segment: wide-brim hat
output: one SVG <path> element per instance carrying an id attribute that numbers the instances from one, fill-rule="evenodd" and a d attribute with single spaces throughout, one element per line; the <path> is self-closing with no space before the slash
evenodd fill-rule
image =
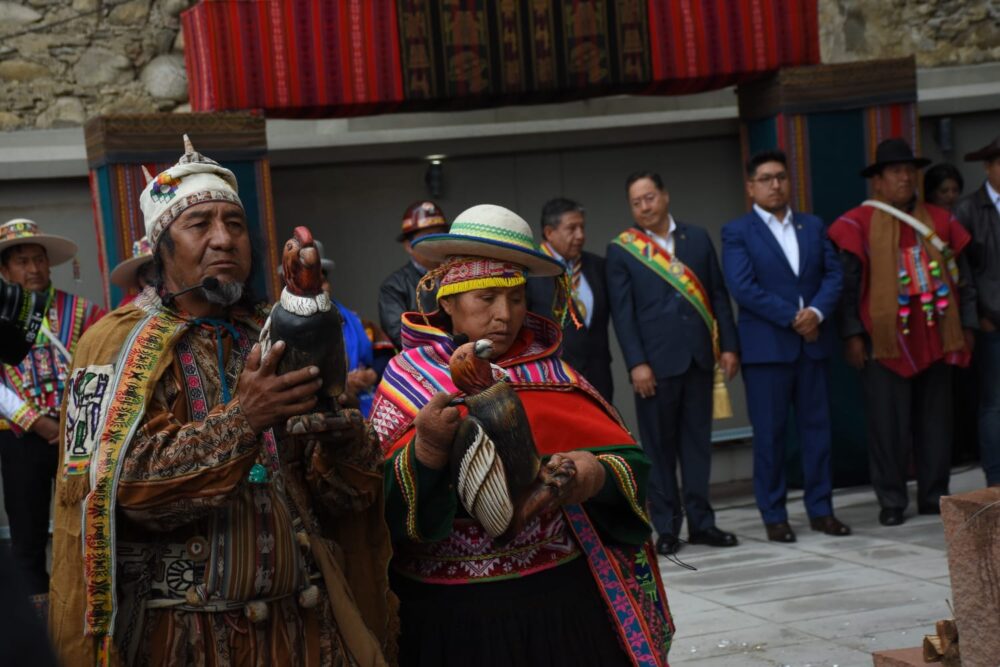
<path id="1" fill-rule="evenodd" d="M 973 152 L 969 153 L 964 156 L 964 160 L 968 162 L 990 161 L 1000 156 L 1000 135 L 990 143 Z"/>
<path id="2" fill-rule="evenodd" d="M 152 248 L 145 236 L 133 243 L 133 256 L 119 263 L 112 271 L 109 278 L 111 283 L 123 289 L 138 288 L 137 276 L 142 267 L 153 261 Z"/>
<path id="3" fill-rule="evenodd" d="M 8 248 L 19 245 L 36 244 L 45 247 L 50 266 L 55 266 L 69 261 L 77 254 L 78 246 L 70 239 L 60 236 L 40 233 L 38 225 L 34 221 L 24 218 L 14 218 L 0 226 L 0 252 Z"/>
<path id="4" fill-rule="evenodd" d="M 414 248 L 418 248 L 421 255 L 433 261 L 442 262 L 453 256 L 473 256 L 490 258 L 523 266 L 529 274 L 536 277 L 557 276 L 563 273 L 564 267 L 560 262 L 541 253 L 534 241 L 530 227 L 526 221 L 514 212 L 500 206 L 489 204 L 481 204 L 465 210 L 455 218 L 448 233 L 432 234 L 422 237 L 414 242 Z"/>
<path id="5" fill-rule="evenodd" d="M 890 138 L 879 143 L 876 149 L 875 161 L 863 169 L 859 174 L 865 178 L 869 178 L 880 172 L 883 167 L 891 164 L 910 163 L 919 168 L 929 165 L 932 161 L 926 158 L 916 157 L 908 143 L 903 138 Z"/>

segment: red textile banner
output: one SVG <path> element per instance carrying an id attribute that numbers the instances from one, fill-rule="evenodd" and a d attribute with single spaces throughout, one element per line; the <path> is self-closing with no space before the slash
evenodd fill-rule
<path id="1" fill-rule="evenodd" d="M 191 104 L 194 112 L 263 109 L 269 117 L 343 116 L 400 110 L 453 108 L 553 101 L 619 93 L 681 94 L 734 84 L 785 66 L 816 64 L 819 60 L 817 0 L 203 0 L 182 15 Z"/>

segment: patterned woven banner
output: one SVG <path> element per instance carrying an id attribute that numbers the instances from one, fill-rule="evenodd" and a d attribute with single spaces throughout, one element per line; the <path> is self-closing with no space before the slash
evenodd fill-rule
<path id="1" fill-rule="evenodd" d="M 449 108 L 549 101 L 619 93 L 685 93 L 726 86 L 783 66 L 817 63 L 819 58 L 816 0 L 469 0 L 204 0 L 182 15 L 191 104 L 195 111 L 262 109 L 271 117 L 340 116 L 398 110 Z"/>

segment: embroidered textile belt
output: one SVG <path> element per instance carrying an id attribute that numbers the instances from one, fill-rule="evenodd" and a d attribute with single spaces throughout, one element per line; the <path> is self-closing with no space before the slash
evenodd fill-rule
<path id="1" fill-rule="evenodd" d="M 562 512 L 555 512 L 548 516 L 534 519 L 510 543 L 503 545 L 496 544 L 479 523 L 471 519 L 456 519 L 450 534 L 441 541 L 430 543 L 409 543 L 399 548 L 393 561 L 393 568 L 402 575 L 425 583 L 444 584 L 481 583 L 524 576 L 556 567 L 576 558 L 582 553 L 570 533 Z"/>
<path id="2" fill-rule="evenodd" d="M 303 588 L 275 595 L 245 600 L 229 600 L 210 596 L 204 584 L 207 549 L 207 544 L 203 538 L 194 538 L 185 544 L 174 543 L 161 544 L 118 542 L 117 561 L 125 580 L 145 579 L 149 595 L 143 605 L 148 609 L 174 608 L 181 611 L 202 612 L 222 612 L 242 609 L 251 604 L 265 603 L 301 594 L 307 588 L 315 582 L 323 580 L 321 573 L 309 567 L 308 580 Z"/>

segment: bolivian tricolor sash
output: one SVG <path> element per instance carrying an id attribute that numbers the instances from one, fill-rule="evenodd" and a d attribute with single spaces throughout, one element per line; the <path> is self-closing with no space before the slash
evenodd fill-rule
<path id="1" fill-rule="evenodd" d="M 636 229 L 630 229 L 621 233 L 612 241 L 625 250 L 674 289 L 690 303 L 703 320 L 711 337 L 714 357 L 717 363 L 720 356 L 720 346 L 718 326 L 708 295 L 696 274 L 677 257 L 668 253 L 646 234 Z M 714 383 L 713 418 L 720 419 L 732 416 L 731 408 L 722 378 L 721 370 L 716 362 Z"/>

